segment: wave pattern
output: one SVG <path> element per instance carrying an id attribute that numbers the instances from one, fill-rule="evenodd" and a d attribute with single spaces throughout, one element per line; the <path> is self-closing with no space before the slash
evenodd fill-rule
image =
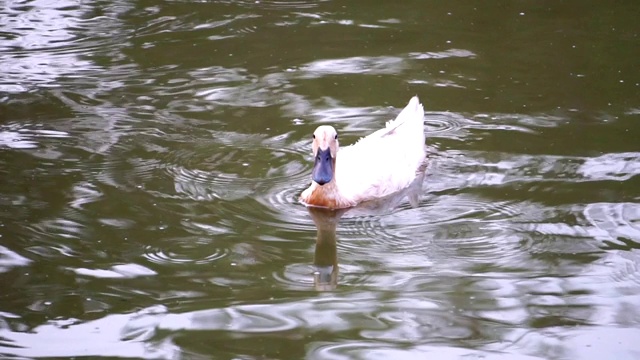
<path id="1" fill-rule="evenodd" d="M 0 357 L 271 358 L 459 358 L 463 357 L 552 358 L 632 357 L 638 353 L 640 286 L 640 233 L 638 125 L 637 81 L 629 77 L 637 65 L 625 52 L 636 44 L 619 34 L 632 34 L 638 21 L 610 3 L 590 16 L 586 6 L 569 13 L 553 4 L 547 13 L 523 3 L 513 19 L 502 8 L 479 11 L 444 3 L 416 13 L 421 3 L 363 5 L 324 1 L 172 1 L 148 3 L 33 0 L 7 2 L 0 10 L 0 286 Z M 416 94 L 423 100 L 429 164 L 415 203 L 407 200 L 408 191 L 384 202 L 338 212 L 306 209 L 298 198 L 310 181 L 312 131 L 320 124 L 331 124 L 339 130 L 342 144 L 350 144 L 394 117 L 408 97 Z M 496 22 L 513 31 L 491 35 Z M 578 20 L 606 13 L 597 23 Z M 563 36 L 541 40 L 540 31 Z"/>

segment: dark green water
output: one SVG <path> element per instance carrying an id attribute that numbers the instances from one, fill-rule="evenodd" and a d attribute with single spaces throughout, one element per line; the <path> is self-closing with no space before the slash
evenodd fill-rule
<path id="1" fill-rule="evenodd" d="M 34 1 L 5 1 L 0 8 L 0 356 L 9 358 L 78 357 L 189 359 L 534 359 L 638 359 L 640 352 L 640 4 L 636 1 L 495 1 L 490 3 L 417 1 L 374 2 L 370 1 Z M 424 104 L 430 164 L 420 190 L 419 206 L 411 207 L 406 199 L 387 211 L 352 211 L 339 215 L 309 211 L 296 199 L 309 182 L 311 133 L 320 124 L 332 124 L 340 131 L 342 144 L 348 144 L 385 124 L 417 93 Z"/>

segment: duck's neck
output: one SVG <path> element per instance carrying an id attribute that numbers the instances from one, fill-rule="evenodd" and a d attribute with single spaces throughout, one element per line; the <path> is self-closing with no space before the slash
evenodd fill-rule
<path id="1" fill-rule="evenodd" d="M 323 185 L 320 185 L 315 182 L 306 190 L 301 194 L 302 201 L 309 205 L 324 207 L 332 209 L 337 209 L 349 207 L 355 205 L 341 195 L 334 177 L 332 181 Z"/>

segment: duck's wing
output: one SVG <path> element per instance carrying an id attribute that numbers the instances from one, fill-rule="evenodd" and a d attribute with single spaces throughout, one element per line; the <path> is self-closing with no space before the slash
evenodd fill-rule
<path id="1" fill-rule="evenodd" d="M 336 177 L 340 190 L 347 196 L 357 201 L 368 198 L 373 198 L 386 195 L 399 190 L 408 185 L 415 177 L 418 168 L 425 159 L 424 110 L 417 97 L 413 97 L 409 103 L 394 120 L 388 122 L 385 127 L 360 140 L 355 144 L 339 150 L 336 162 Z"/>

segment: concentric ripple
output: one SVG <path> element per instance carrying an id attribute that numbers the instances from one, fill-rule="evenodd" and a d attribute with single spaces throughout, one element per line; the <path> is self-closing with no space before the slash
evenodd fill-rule
<path id="1" fill-rule="evenodd" d="M 212 263 L 229 255 L 229 249 L 214 247 L 208 244 L 206 247 L 202 246 L 203 238 L 188 237 L 179 239 L 171 239 L 163 243 L 162 247 L 148 246 L 144 249 L 143 257 L 154 263 L 163 264 L 178 264 L 182 263 L 205 264 Z M 204 248 L 209 248 L 209 251 L 203 251 Z"/>
<path id="2" fill-rule="evenodd" d="M 169 176 L 174 181 L 175 191 L 179 194 L 183 194 L 195 200 L 211 200 L 216 199 L 231 200 L 241 198 L 255 191 L 258 183 L 247 175 L 250 171 L 249 166 L 257 160 L 251 158 L 256 155 L 247 150 L 243 150 L 235 147 L 216 146 L 215 151 L 210 144 L 201 148 L 185 149 L 173 152 L 170 158 L 164 159 L 167 163 L 165 169 Z M 224 172 L 217 169 L 224 168 Z"/>
<path id="3" fill-rule="evenodd" d="M 469 122 L 461 115 L 450 112 L 427 112 L 425 115 L 425 124 L 427 132 L 426 131 L 427 138 L 432 137 L 440 137 L 456 139 L 463 139 L 468 133 L 464 130 L 465 124 Z"/>
<path id="4" fill-rule="evenodd" d="M 294 142 L 287 145 L 278 150 L 282 156 L 272 160 L 268 178 L 264 183 L 264 190 L 256 196 L 256 200 L 272 211 L 272 215 L 278 219 L 278 222 L 271 225 L 288 227 L 292 230 L 307 231 L 315 229 L 306 209 L 299 200 L 300 193 L 310 184 L 310 174 L 313 165 L 309 155 L 310 144 L 308 140 Z M 299 161 L 291 161 L 293 156 Z"/>
<path id="5" fill-rule="evenodd" d="M 307 291 L 311 289 L 313 285 L 313 278 L 314 268 L 309 264 L 299 264 L 289 264 L 279 272 L 275 272 L 271 275 L 278 283 L 292 290 L 302 290 Z"/>
<path id="6" fill-rule="evenodd" d="M 183 194 L 194 200 L 235 200 L 249 196 L 265 200 L 264 194 L 269 194 L 265 202 L 270 205 L 281 203 L 293 203 L 292 194 L 283 195 L 268 189 L 274 187 L 282 187 L 282 191 L 289 192 L 292 184 L 296 183 L 306 169 L 302 162 L 293 160 L 291 156 L 298 156 L 302 160 L 302 151 L 299 144 L 291 146 L 286 143 L 287 136 L 268 137 L 256 135 L 245 135 L 234 133 L 216 133 L 213 137 L 214 141 L 171 152 L 164 160 L 166 171 L 175 184 L 175 191 L 179 194 Z"/>
<path id="7" fill-rule="evenodd" d="M 178 167 L 176 168 L 169 167 L 167 170 L 170 176 L 174 177 L 175 185 L 175 191 L 180 194 L 184 194 L 194 200 L 213 200 L 217 199 L 228 200 L 236 200 L 247 196 L 255 191 L 256 183 L 248 179 L 239 178 L 233 174 L 223 173 L 216 174 L 203 171 L 186 169 Z"/>
<path id="8" fill-rule="evenodd" d="M 379 254 L 377 260 L 385 263 L 392 268 L 418 267 L 443 261 L 459 261 L 467 263 L 516 263 L 517 259 L 526 254 L 526 249 L 522 247 L 523 235 L 511 228 L 511 221 L 522 217 L 524 209 L 522 204 L 510 202 L 497 202 L 485 199 L 463 195 L 448 196 L 444 195 L 428 200 L 415 209 L 405 206 L 390 214 L 383 216 L 376 216 L 348 219 L 341 224 L 343 231 L 339 233 L 343 239 L 339 245 L 339 252 L 348 253 L 350 258 L 368 259 L 374 254 Z"/>

